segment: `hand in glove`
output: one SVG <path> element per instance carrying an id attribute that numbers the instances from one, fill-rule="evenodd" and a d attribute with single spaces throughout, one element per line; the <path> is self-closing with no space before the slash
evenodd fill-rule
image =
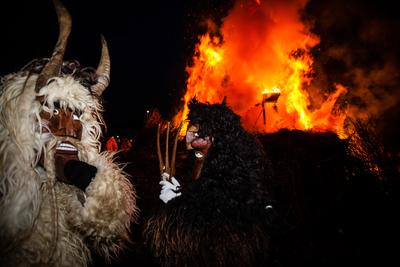
<path id="1" fill-rule="evenodd" d="M 83 191 L 86 189 L 92 180 L 96 175 L 97 171 L 97 168 L 87 163 L 81 161 L 75 160 L 70 160 L 65 164 L 64 171 L 64 175 L 70 183 L 71 184 L 79 188 Z"/>
<path id="2" fill-rule="evenodd" d="M 178 181 L 173 177 L 169 180 L 170 177 L 168 173 L 164 172 L 163 172 L 161 176 L 162 180 L 159 184 L 162 185 L 161 193 L 160 194 L 159 198 L 165 203 L 176 197 L 181 195 L 181 192 L 179 192 L 180 185 Z"/>

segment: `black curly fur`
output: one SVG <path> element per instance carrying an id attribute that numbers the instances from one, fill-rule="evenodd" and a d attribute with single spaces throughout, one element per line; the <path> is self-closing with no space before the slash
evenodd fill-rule
<path id="1" fill-rule="evenodd" d="M 214 137 L 213 143 L 205 160 L 200 178 L 183 187 L 181 196 L 172 200 L 160 209 L 158 213 L 148 221 L 144 234 L 148 244 L 163 266 L 262 266 L 267 259 L 269 242 L 268 228 L 271 221 L 272 213 L 266 206 L 272 204 L 272 198 L 269 191 L 269 182 L 271 177 L 270 168 L 262 146 L 255 136 L 245 131 L 241 125 L 239 116 L 234 113 L 225 103 L 217 104 L 200 103 L 194 98 L 189 104 L 190 111 L 188 117 L 191 123 L 198 123 L 200 127 L 199 135 Z"/>

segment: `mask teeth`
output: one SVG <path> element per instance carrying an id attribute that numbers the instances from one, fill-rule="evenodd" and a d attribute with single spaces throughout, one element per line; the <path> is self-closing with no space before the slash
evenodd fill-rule
<path id="1" fill-rule="evenodd" d="M 195 154 L 196 158 L 203 158 L 204 157 L 203 153 L 202 153 L 198 151 L 196 151 Z"/>
<path id="2" fill-rule="evenodd" d="M 71 144 L 67 143 L 60 143 L 57 147 L 56 149 L 58 150 L 71 151 L 78 151 L 76 147 Z"/>

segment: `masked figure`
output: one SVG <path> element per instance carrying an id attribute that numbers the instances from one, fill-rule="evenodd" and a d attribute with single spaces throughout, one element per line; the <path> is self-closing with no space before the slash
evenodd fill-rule
<path id="1" fill-rule="evenodd" d="M 266 264 L 270 237 L 268 233 L 273 216 L 272 199 L 269 190 L 271 175 L 269 165 L 262 146 L 254 136 L 243 129 L 240 123 L 240 119 L 225 103 L 219 104 L 200 103 L 194 98 L 189 104 L 189 112 L 188 116 L 189 124 L 186 136 L 187 148 L 193 151 L 194 163 L 191 182 L 180 185 L 179 179 L 170 176 L 166 173 L 162 174 L 160 199 L 165 203 L 157 213 L 148 220 L 144 233 L 147 242 L 162 266 L 262 266 Z"/>
<path id="2" fill-rule="evenodd" d="M 116 254 L 128 239 L 130 226 L 137 218 L 136 194 L 127 176 L 113 161 L 112 154 L 108 152 L 100 153 L 100 139 L 102 123 L 100 98 L 109 81 L 110 63 L 106 42 L 102 39 L 102 55 L 97 69 L 81 68 L 76 61 L 62 61 L 71 25 L 71 19 L 66 9 L 59 1 L 54 0 L 60 26 L 60 35 L 52 57 L 48 60 L 34 60 L 19 72 L 2 77 L 0 91 L 0 255 L 0 266 L 87 266 L 90 262 L 90 249 L 94 250 L 108 258 Z"/>

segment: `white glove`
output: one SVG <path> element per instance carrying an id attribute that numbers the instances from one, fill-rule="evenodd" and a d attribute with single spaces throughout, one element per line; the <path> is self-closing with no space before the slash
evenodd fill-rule
<path id="1" fill-rule="evenodd" d="M 181 195 L 181 192 L 178 192 L 180 186 L 179 182 L 174 178 L 176 177 L 171 177 L 171 182 L 167 179 L 170 177 L 168 173 L 164 172 L 161 176 L 163 180 L 158 183 L 163 186 L 162 187 L 161 192 L 159 198 L 165 203 L 176 197 Z"/>

